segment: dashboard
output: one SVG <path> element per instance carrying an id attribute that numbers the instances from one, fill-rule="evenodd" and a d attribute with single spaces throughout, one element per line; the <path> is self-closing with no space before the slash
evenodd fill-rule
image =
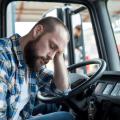
<path id="1" fill-rule="evenodd" d="M 97 84 L 93 93 L 93 95 L 95 95 L 97 99 L 97 101 L 101 102 L 103 100 L 107 100 L 116 104 L 116 103 L 119 104 L 120 104 L 120 73 L 119 71 L 115 72 L 114 72 L 109 71 L 105 72 L 98 82 L 97 83 Z"/>
<path id="2" fill-rule="evenodd" d="M 80 119 L 82 115 L 83 117 L 88 115 L 88 111 L 90 104 L 89 104 L 92 99 L 92 102 L 94 102 L 94 105 L 97 111 L 96 114 L 97 120 L 102 120 L 106 115 L 106 119 L 104 119 L 105 120 L 120 120 L 120 86 L 120 72 L 118 71 L 105 71 L 101 77 L 97 80 L 95 84 L 92 85 L 80 94 L 77 94 L 77 95 L 73 97 L 68 100 L 69 104 L 69 105 L 80 117 Z M 75 86 L 81 83 L 81 81 L 77 82 L 79 81 L 75 80 L 78 81 L 74 83 L 76 83 Z"/>

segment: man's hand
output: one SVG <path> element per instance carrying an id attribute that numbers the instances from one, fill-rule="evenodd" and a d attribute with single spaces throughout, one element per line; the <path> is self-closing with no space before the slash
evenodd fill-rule
<path id="1" fill-rule="evenodd" d="M 54 57 L 54 62 L 58 60 L 63 59 L 63 51 L 59 52 L 58 51 Z"/>
<path id="2" fill-rule="evenodd" d="M 63 91 L 69 88 L 68 74 L 67 69 L 65 65 L 63 56 L 63 52 L 57 52 L 54 58 L 54 71 L 55 75 L 54 73 L 55 80 L 56 81 L 54 81 L 56 86 L 59 90 Z"/>

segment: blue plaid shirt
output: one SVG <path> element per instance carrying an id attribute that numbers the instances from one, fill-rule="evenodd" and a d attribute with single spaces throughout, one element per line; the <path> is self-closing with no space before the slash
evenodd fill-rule
<path id="1" fill-rule="evenodd" d="M 21 86 L 23 85 L 23 81 L 25 77 L 25 71 L 27 67 L 23 58 L 23 53 L 21 48 L 19 44 L 19 40 L 20 36 L 17 34 L 15 34 L 9 38 L 1 38 L 0 41 L 0 118 L 11 120 L 13 119 L 15 115 L 17 110 L 16 105 L 20 97 Z M 23 118 L 21 119 L 26 119 L 30 117 L 31 114 L 34 107 L 35 99 L 36 95 L 38 91 L 39 90 L 43 92 L 50 92 L 54 91 L 52 89 L 55 84 L 51 84 L 51 80 L 53 79 L 53 73 L 45 68 L 43 67 L 41 67 L 39 74 L 34 72 L 30 72 L 29 81 L 29 88 L 30 98 L 28 102 L 24 107 L 20 115 Z M 54 85 L 52 86 L 50 85 Z M 17 119 L 19 120 L 19 118 Z"/>

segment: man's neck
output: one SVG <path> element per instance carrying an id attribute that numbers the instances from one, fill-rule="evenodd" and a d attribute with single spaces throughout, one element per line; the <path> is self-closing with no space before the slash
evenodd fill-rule
<path id="1" fill-rule="evenodd" d="M 29 42 L 31 38 L 29 34 L 26 35 L 20 38 L 20 42 L 19 42 L 22 49 L 23 51 L 24 49 L 24 48 L 28 42 Z"/>

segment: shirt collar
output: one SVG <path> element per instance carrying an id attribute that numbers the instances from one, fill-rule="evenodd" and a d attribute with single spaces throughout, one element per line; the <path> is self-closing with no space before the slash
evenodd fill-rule
<path id="1" fill-rule="evenodd" d="M 20 42 L 20 37 L 22 37 L 18 34 L 15 34 L 10 37 L 10 38 L 12 41 L 12 43 L 13 47 L 12 45 L 13 51 L 17 59 L 18 65 L 19 67 L 26 66 L 23 55 L 23 51 L 20 45 L 19 40 Z"/>

